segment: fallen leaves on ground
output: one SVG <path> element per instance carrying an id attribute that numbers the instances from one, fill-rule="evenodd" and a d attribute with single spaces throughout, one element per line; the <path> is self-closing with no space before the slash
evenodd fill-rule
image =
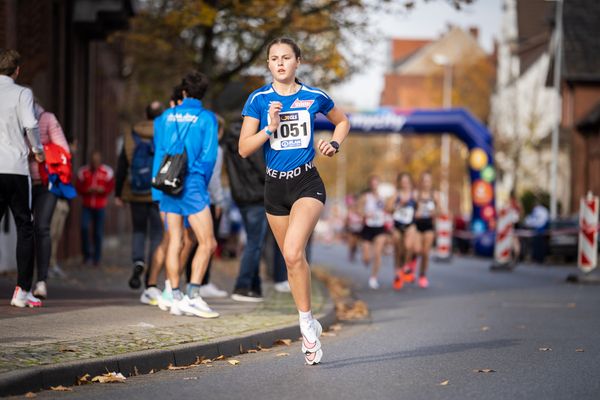
<path id="1" fill-rule="evenodd" d="M 481 329 L 481 331 L 489 331 L 490 329 L 490 327 L 488 326 L 482 326 Z"/>
<path id="2" fill-rule="evenodd" d="M 276 356 L 278 357 L 282 357 L 289 356 L 289 353 L 285 352 L 279 352 L 281 353 L 277 353 Z"/>
<path id="3" fill-rule="evenodd" d="M 213 359 L 213 361 L 220 361 L 225 359 L 225 356 L 223 355 L 219 355 L 219 356 Z"/>
<path id="4" fill-rule="evenodd" d="M 548 351 L 552 351 L 552 348 L 546 347 L 543 347 L 539 348 L 539 351 L 545 352 Z"/>
<path id="5" fill-rule="evenodd" d="M 584 349 L 580 348 L 578 348 L 574 351 L 579 352 L 584 352 Z"/>
<path id="6" fill-rule="evenodd" d="M 313 271 L 314 276 L 325 284 L 328 289 L 335 306 L 337 318 L 341 320 L 354 320 L 363 319 L 369 315 L 369 311 L 365 302 L 352 298 L 352 295 L 349 282 L 347 280 L 334 276 L 323 268 L 314 268 Z"/>
<path id="7" fill-rule="evenodd" d="M 240 364 L 240 361 L 235 359 L 229 359 L 231 360 L 227 360 L 229 364 L 230 364 L 234 366 L 236 366 Z"/>
<path id="8" fill-rule="evenodd" d="M 77 378 L 77 385 L 80 385 L 87 384 L 91 383 L 90 379 L 91 377 L 90 375 L 86 373 L 86 374 L 82 376 Z"/>
<path id="9" fill-rule="evenodd" d="M 272 350 L 272 348 L 264 348 L 260 346 L 258 348 L 259 351 L 264 352 L 268 352 Z"/>
<path id="10" fill-rule="evenodd" d="M 477 369 L 473 370 L 473 372 L 480 373 L 492 373 L 496 372 L 496 371 L 492 369 L 487 369 L 488 368 L 484 369 Z"/>
<path id="11" fill-rule="evenodd" d="M 292 342 L 292 340 L 290 339 L 279 339 L 274 342 L 275 345 L 283 345 L 290 346 Z"/>
<path id="12" fill-rule="evenodd" d="M 66 387 L 61 385 L 57 386 L 52 386 L 49 388 L 53 391 L 57 391 L 70 392 L 74 390 L 71 388 Z"/>
<path id="13" fill-rule="evenodd" d="M 110 372 L 105 374 L 97 376 L 92 379 L 92 382 L 107 383 L 125 383 L 126 378 L 120 373 Z"/>
<path id="14" fill-rule="evenodd" d="M 256 349 L 252 349 L 248 350 L 249 355 L 250 354 L 254 353 L 258 353 L 258 350 Z"/>
<path id="15" fill-rule="evenodd" d="M 197 367 L 197 365 L 193 364 L 185 366 L 174 366 L 173 364 L 169 364 L 168 369 L 169 370 L 185 370 Z"/>
<path id="16" fill-rule="evenodd" d="M 196 380 L 199 378 L 197 377 L 185 377 L 182 379 L 187 380 Z"/>
<path id="17" fill-rule="evenodd" d="M 334 337 L 338 335 L 334 332 L 322 332 L 322 336 L 329 337 Z"/>
<path id="18" fill-rule="evenodd" d="M 342 324 L 337 323 L 330 326 L 330 330 L 336 332 L 341 330 L 343 326 Z"/>
<path id="19" fill-rule="evenodd" d="M 64 353 L 65 352 L 75 352 L 78 350 L 71 348 L 66 347 L 62 347 L 58 349 L 60 350 L 59 351 Z"/>
<path id="20" fill-rule="evenodd" d="M 38 396 L 35 393 L 31 392 L 27 392 L 25 395 L 26 398 L 34 398 Z"/>
<path id="21" fill-rule="evenodd" d="M 149 374 L 154 374 L 155 372 L 154 368 L 153 370 L 152 368 L 149 372 Z"/>
<path id="22" fill-rule="evenodd" d="M 449 384 L 449 380 L 445 380 L 441 382 L 438 384 L 441 386 L 447 386 Z"/>

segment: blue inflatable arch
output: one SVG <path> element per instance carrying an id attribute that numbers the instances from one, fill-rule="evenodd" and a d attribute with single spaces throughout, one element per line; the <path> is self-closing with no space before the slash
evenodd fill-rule
<path id="1" fill-rule="evenodd" d="M 366 134 L 436 134 L 449 133 L 453 134 L 466 144 L 469 150 L 469 171 L 471 180 L 473 211 L 471 221 L 471 228 L 474 233 L 479 236 L 494 229 L 495 217 L 495 171 L 493 159 L 493 139 L 487 128 L 466 110 L 461 108 L 447 109 L 415 110 L 407 111 L 385 108 L 370 112 L 352 113 L 348 115 L 351 125 L 351 132 Z M 333 126 L 324 116 L 319 115 L 315 122 L 315 130 L 332 130 Z"/>

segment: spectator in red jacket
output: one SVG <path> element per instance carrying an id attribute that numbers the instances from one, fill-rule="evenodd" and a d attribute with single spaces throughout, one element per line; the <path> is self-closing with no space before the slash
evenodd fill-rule
<path id="1" fill-rule="evenodd" d="M 80 168 L 77 175 L 77 191 L 81 195 L 83 203 L 81 222 L 81 234 L 82 250 L 85 264 L 93 263 L 97 266 L 101 260 L 102 242 L 104 226 L 105 208 L 107 204 L 108 197 L 114 188 L 115 183 L 113 169 L 102 163 L 102 157 L 100 151 L 93 151 L 91 159 L 91 163 Z M 90 248 L 89 237 L 89 232 L 90 224 L 93 224 L 93 255 Z"/>

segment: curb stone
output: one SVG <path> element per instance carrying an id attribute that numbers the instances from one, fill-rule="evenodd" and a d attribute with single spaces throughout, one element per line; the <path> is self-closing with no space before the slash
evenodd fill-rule
<path id="1" fill-rule="evenodd" d="M 180 345 L 167 349 L 146 350 L 114 356 L 93 359 L 73 361 L 58 365 L 49 365 L 11 371 L 0 375 L 0 397 L 22 394 L 47 389 L 53 386 L 70 386 L 76 384 L 77 378 L 87 373 L 93 376 L 100 375 L 109 371 L 120 372 L 127 377 L 137 373 L 146 374 L 153 370 L 165 369 L 171 364 L 178 366 L 190 365 L 199 357 L 213 358 L 222 355 L 227 357 L 240 354 L 240 347 L 245 351 L 259 346 L 270 347 L 280 338 L 290 338 L 295 341 L 300 335 L 298 324 L 291 324 L 272 330 L 255 332 L 246 336 L 233 337 L 210 343 L 191 343 Z M 336 320 L 335 307 L 329 297 L 323 311 L 316 316 L 326 331 Z"/>

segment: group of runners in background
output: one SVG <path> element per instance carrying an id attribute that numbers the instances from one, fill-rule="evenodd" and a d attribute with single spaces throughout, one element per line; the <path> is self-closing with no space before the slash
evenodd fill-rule
<path id="1" fill-rule="evenodd" d="M 395 275 L 393 283 L 394 290 L 401 290 L 404 284 L 416 282 L 422 288 L 427 288 L 429 284 L 427 273 L 430 251 L 435 239 L 434 220 L 440 204 L 439 193 L 433 190 L 431 172 L 423 172 L 417 188 L 410 174 L 403 172 L 397 176 L 395 193 L 387 198 L 383 198 L 378 191 L 380 182 L 379 176 L 369 177 L 367 190 L 361 194 L 349 199 L 346 226 L 350 260 L 354 261 L 360 245 L 362 252 L 362 260 L 365 266 L 372 268 L 368 283 L 370 288 L 375 290 L 381 288 L 378 277 L 385 249 L 388 244 L 392 244 Z M 420 258 L 420 267 L 416 278 L 417 263 Z"/>

